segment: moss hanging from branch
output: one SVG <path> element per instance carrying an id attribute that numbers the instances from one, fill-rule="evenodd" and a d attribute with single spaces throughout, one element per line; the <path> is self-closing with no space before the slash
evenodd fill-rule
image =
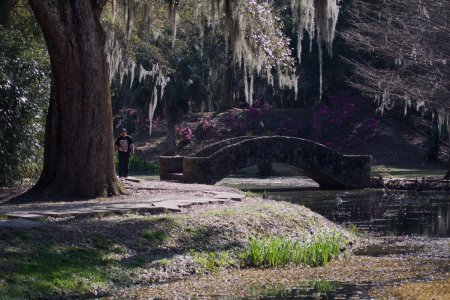
<path id="1" fill-rule="evenodd" d="M 237 65 L 244 69 L 245 96 L 248 103 L 252 103 L 254 76 L 266 78 L 268 84 L 277 84 L 279 88 L 293 88 L 297 98 L 298 78 L 295 71 L 294 60 L 290 46 L 290 41 L 283 33 L 284 24 L 274 11 L 271 1 L 265 0 L 194 0 L 194 14 L 201 38 L 204 33 L 204 23 L 213 28 L 220 26 L 224 29 L 226 41 L 230 40 L 234 55 L 234 60 Z M 320 57 L 320 85 L 322 91 L 322 42 L 326 45 L 329 54 L 332 54 L 332 47 L 339 10 L 336 0 L 291 0 L 294 24 L 298 35 L 298 60 L 300 61 L 303 36 L 306 30 L 311 41 L 316 37 L 318 42 Z M 144 21 L 150 23 L 148 1 L 124 0 L 118 0 L 118 10 L 125 25 L 127 38 L 130 38 L 137 6 L 145 5 Z M 129 74 L 133 77 L 135 65 L 134 60 L 123 58 L 123 51 L 116 49 L 117 44 L 113 42 L 109 48 L 112 54 L 108 56 L 111 71 L 110 78 L 117 73 L 123 78 L 124 74 Z M 179 16 L 178 12 L 180 0 L 168 0 L 168 16 L 173 35 L 172 47 L 174 47 Z M 152 94 L 152 100 L 157 93 L 155 89 Z M 157 82 L 166 82 L 159 78 Z M 273 79 L 275 73 L 277 80 Z"/>

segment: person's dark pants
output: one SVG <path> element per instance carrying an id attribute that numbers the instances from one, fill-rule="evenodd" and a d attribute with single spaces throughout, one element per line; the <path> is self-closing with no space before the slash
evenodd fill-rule
<path id="1" fill-rule="evenodd" d="M 123 152 L 119 151 L 119 177 L 127 177 L 128 175 L 129 162 L 130 154 L 129 152 Z"/>

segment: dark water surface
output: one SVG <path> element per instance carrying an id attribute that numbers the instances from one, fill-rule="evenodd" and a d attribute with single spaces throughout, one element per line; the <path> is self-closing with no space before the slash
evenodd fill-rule
<path id="1" fill-rule="evenodd" d="M 450 192 L 418 191 L 395 191 L 367 189 L 363 190 L 330 191 L 319 190 L 317 184 L 309 178 L 302 176 L 278 176 L 268 178 L 230 177 L 223 180 L 221 184 L 244 190 L 248 190 L 259 193 L 264 193 L 269 199 L 286 201 L 303 205 L 337 223 L 355 226 L 360 229 L 387 235 L 417 235 L 435 237 L 450 237 Z"/>
<path id="2" fill-rule="evenodd" d="M 354 225 L 361 229 L 389 235 L 417 235 L 435 237 L 450 237 L 450 193 L 403 191 L 363 190 L 347 191 L 318 191 L 280 192 L 269 193 L 270 199 L 287 201 L 303 205 L 335 222 L 347 225 Z"/>
<path id="3" fill-rule="evenodd" d="M 250 288 L 250 296 L 242 298 L 236 298 L 225 296 L 216 296 L 215 299 L 220 300 L 246 300 L 261 299 L 265 300 L 272 299 L 278 300 L 299 299 L 327 299 L 331 300 L 336 299 L 370 299 L 368 292 L 371 286 L 367 285 L 359 285 L 330 281 L 322 280 L 320 281 L 307 281 L 299 282 L 297 286 L 291 289 L 287 289 L 280 287 L 270 287 L 262 288 L 260 287 Z M 205 299 L 200 296 L 194 296 L 189 299 Z"/>
<path id="4" fill-rule="evenodd" d="M 370 288 L 368 285 L 358 285 L 343 283 L 332 281 L 326 281 L 322 280 L 320 281 L 310 281 L 300 282 L 295 288 L 289 289 L 277 288 L 271 289 L 267 289 L 255 297 L 243 298 L 246 299 L 276 299 L 280 300 L 289 299 L 331 299 L 329 300 L 338 299 L 361 299 L 365 298 L 369 299 L 368 292 Z"/>

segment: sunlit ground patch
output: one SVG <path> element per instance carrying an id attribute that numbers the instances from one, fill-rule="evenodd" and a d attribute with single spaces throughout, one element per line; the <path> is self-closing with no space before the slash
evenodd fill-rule
<path id="1" fill-rule="evenodd" d="M 391 287 L 384 289 L 379 292 L 375 292 L 376 298 L 385 299 L 394 299 L 405 300 L 409 299 L 424 300 L 434 299 L 435 300 L 443 300 L 450 299 L 450 277 L 449 279 L 429 282 L 407 283 L 399 286 Z M 450 273 L 447 275 L 450 276 Z"/>

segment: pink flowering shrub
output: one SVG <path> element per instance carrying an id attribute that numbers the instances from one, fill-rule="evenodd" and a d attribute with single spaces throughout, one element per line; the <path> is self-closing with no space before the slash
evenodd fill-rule
<path id="1" fill-rule="evenodd" d="M 176 134 L 177 140 L 181 143 L 183 143 L 187 144 L 194 140 L 194 136 L 191 129 L 188 127 L 181 127 L 177 126 L 176 129 Z"/>
<path id="2" fill-rule="evenodd" d="M 117 129 L 125 127 L 129 132 L 133 132 L 134 131 L 142 126 L 142 122 L 138 109 L 130 108 L 124 108 L 119 110 L 115 116 L 114 115 L 113 122 L 114 128 Z"/>

